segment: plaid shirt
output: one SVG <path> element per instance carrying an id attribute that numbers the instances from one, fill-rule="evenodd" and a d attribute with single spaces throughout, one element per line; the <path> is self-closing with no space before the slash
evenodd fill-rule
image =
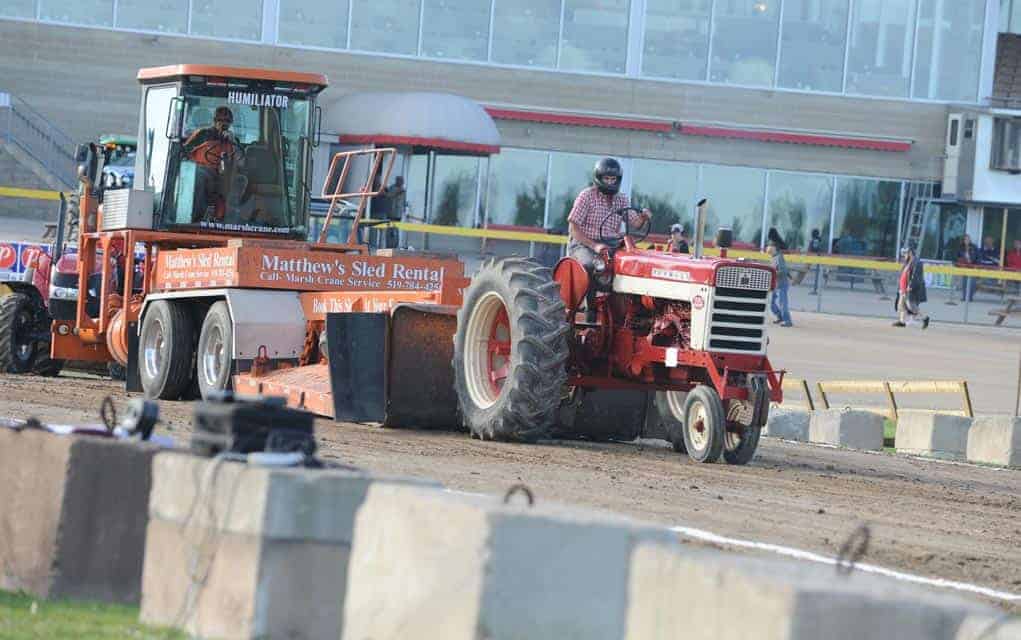
<path id="1" fill-rule="evenodd" d="M 577 224 L 585 235 L 594 242 L 598 242 L 604 230 L 610 234 L 617 234 L 622 222 L 622 216 L 614 215 L 615 221 L 609 221 L 604 225 L 603 220 L 609 214 L 615 211 L 629 206 L 629 199 L 627 195 L 619 192 L 612 196 L 601 194 L 595 186 L 591 186 L 579 192 L 568 218 L 569 222 Z M 637 214 L 631 213 L 631 224 L 637 224 L 638 218 Z"/>

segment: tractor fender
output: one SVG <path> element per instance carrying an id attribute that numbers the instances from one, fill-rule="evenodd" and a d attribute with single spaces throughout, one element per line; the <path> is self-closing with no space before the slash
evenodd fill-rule
<path id="1" fill-rule="evenodd" d="M 590 279 L 588 273 L 579 261 L 571 257 L 565 257 L 558 262 L 553 271 L 553 278 L 560 286 L 560 297 L 569 311 L 577 310 L 587 293 L 590 285 Z"/>

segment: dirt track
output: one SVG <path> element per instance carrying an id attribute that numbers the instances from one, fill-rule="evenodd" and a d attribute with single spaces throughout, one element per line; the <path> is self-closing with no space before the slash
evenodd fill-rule
<path id="1" fill-rule="evenodd" d="M 1021 472 L 943 463 L 883 454 L 871 454 L 764 440 L 755 459 L 748 467 L 694 464 L 664 446 L 627 444 L 550 443 L 530 446 L 474 441 L 465 434 L 386 430 L 364 425 L 337 424 L 322 420 L 317 429 L 322 455 L 380 472 L 419 475 L 437 479 L 450 488 L 468 491 L 501 492 L 513 483 L 524 482 L 534 490 L 538 499 L 581 504 L 618 511 L 661 524 L 697 527 L 722 534 L 833 554 L 859 521 L 870 522 L 874 536 L 866 561 L 927 576 L 948 578 L 1021 594 Z M 0 418 L 33 415 L 50 422 L 97 422 L 96 406 L 109 393 L 121 407 L 126 397 L 115 382 L 66 374 L 58 379 L 0 376 Z M 162 432 L 184 440 L 189 429 L 190 403 L 164 403 Z M 1021 613 L 1021 603 L 1008 608 Z"/>

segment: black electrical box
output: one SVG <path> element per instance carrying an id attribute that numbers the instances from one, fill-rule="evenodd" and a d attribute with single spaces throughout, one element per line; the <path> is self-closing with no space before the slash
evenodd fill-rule
<path id="1" fill-rule="evenodd" d="M 195 405 L 193 420 L 194 430 L 191 439 L 191 452 L 204 456 L 213 456 L 221 452 L 244 454 L 267 451 L 284 453 L 301 452 L 309 456 L 315 454 L 314 423 L 314 414 L 286 407 L 282 398 L 264 397 L 238 398 L 227 392 L 221 399 L 202 402 Z"/>

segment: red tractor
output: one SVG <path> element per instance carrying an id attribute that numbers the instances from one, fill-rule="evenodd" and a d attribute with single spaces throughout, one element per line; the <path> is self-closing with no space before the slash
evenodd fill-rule
<path id="1" fill-rule="evenodd" d="M 753 457 L 771 402 L 781 402 L 783 372 L 774 371 L 766 355 L 767 298 L 775 285 L 775 271 L 769 266 L 726 257 L 731 231 L 722 228 L 716 241 L 722 252 L 719 258 L 701 257 L 705 201 L 700 202 L 695 256 L 641 249 L 636 246 L 648 233 L 647 221 L 642 229 L 610 229 L 608 214 L 599 243 L 609 246 L 591 277 L 574 258 L 562 259 L 553 271 L 527 259 L 511 258 L 489 262 L 474 276 L 458 312 L 453 362 L 459 410 L 472 434 L 483 439 L 531 441 L 558 431 L 568 414 L 574 435 L 600 437 L 608 421 L 627 420 L 627 414 L 614 414 L 615 401 L 588 407 L 585 420 L 572 413 L 586 408 L 586 395 L 609 397 L 611 391 L 656 392 L 655 405 L 670 442 L 697 462 L 714 462 L 722 455 L 729 464 L 745 464 Z M 587 323 L 579 309 L 590 286 L 596 287 L 595 322 Z M 628 211 L 614 212 L 629 221 Z"/>

